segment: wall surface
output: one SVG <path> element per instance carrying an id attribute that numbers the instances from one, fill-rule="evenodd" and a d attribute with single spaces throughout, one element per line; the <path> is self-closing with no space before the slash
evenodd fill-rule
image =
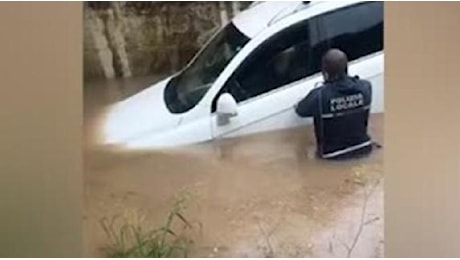
<path id="1" fill-rule="evenodd" d="M 460 118 L 458 69 L 460 65 L 460 53 L 458 46 L 460 39 L 459 29 L 460 21 L 460 2 L 387 2 L 385 6 L 385 171 L 385 257 L 460 257 L 460 204 L 458 200 L 460 196 Z"/>
<path id="2" fill-rule="evenodd" d="M 82 198 L 83 194 L 81 138 L 82 120 L 82 28 L 81 24 L 82 8 L 80 2 L 0 2 L 0 34 L 2 38 L 0 45 L 0 193 L 0 257 L 82 257 Z"/>
<path id="3" fill-rule="evenodd" d="M 248 6 L 251 2 L 86 2 L 84 6 L 84 72 L 85 78 L 107 78 L 141 76 L 153 74 L 162 74 L 176 71 L 186 64 L 213 33 L 235 15 Z"/>

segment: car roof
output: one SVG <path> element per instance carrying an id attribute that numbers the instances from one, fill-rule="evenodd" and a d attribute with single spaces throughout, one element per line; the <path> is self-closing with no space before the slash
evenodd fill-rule
<path id="1" fill-rule="evenodd" d="M 265 1 L 263 2 L 256 2 L 247 9 L 236 16 L 232 19 L 232 23 L 244 34 L 249 38 L 253 38 L 261 32 L 273 25 L 291 16 L 300 12 L 306 16 L 312 16 L 319 13 L 330 11 L 342 6 L 355 3 L 360 1 L 306 1 Z"/>

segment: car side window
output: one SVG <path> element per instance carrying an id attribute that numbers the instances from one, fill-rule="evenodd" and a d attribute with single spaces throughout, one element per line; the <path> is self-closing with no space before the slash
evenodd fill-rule
<path id="1" fill-rule="evenodd" d="M 321 25 L 325 32 L 324 36 L 326 36 L 329 43 L 329 48 L 338 48 L 347 53 L 349 60 L 355 60 L 373 53 L 383 50 L 383 2 L 368 2 L 340 9 L 323 15 L 321 19 Z"/>
<path id="2" fill-rule="evenodd" d="M 213 101 L 212 108 L 213 113 L 215 110 L 217 97 L 224 92 L 228 92 L 239 102 L 252 98 L 319 72 L 320 68 L 321 53 L 325 51 L 327 43 L 318 39 L 317 26 L 316 18 L 303 21 L 284 30 L 276 34 L 262 44 L 250 55 L 243 62 L 230 78 Z"/>

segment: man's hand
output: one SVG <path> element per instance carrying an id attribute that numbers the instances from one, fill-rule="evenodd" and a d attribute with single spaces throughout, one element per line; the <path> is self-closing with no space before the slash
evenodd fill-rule
<path id="1" fill-rule="evenodd" d="M 318 94 L 319 88 L 316 88 L 311 91 L 306 97 L 300 100 L 295 106 L 295 112 L 301 117 L 311 117 L 317 114 L 319 103 L 319 96 Z"/>

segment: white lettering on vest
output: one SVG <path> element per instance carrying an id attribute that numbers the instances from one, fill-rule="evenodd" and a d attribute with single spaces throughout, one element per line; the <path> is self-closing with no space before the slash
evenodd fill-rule
<path id="1" fill-rule="evenodd" d="M 364 105 L 364 99 L 363 95 L 360 93 L 358 94 L 350 95 L 348 96 L 335 98 L 330 100 L 330 108 L 331 112 L 335 112 L 344 110 L 353 109 Z"/>

